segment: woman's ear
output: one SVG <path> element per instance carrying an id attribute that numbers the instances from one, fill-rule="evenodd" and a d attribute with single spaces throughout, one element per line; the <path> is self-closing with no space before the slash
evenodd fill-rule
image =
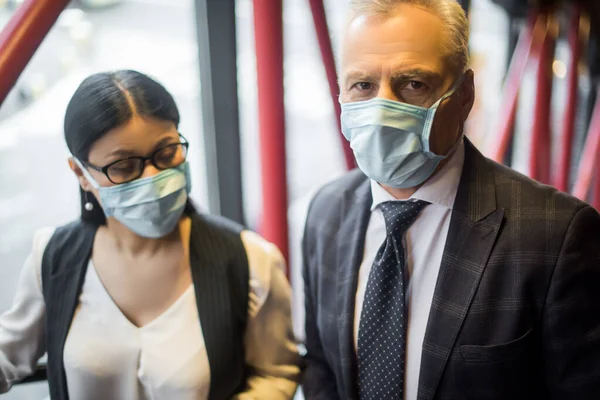
<path id="1" fill-rule="evenodd" d="M 82 189 L 87 192 L 91 192 L 93 190 L 93 186 L 91 184 L 87 179 L 84 174 L 79 164 L 76 162 L 74 157 L 69 157 L 68 162 L 69 166 L 76 176 Z"/>

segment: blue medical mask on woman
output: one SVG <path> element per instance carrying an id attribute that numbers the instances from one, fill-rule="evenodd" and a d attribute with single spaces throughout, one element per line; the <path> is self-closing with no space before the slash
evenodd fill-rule
<path id="1" fill-rule="evenodd" d="M 127 183 L 104 187 L 100 186 L 78 159 L 77 163 L 88 181 L 98 190 L 100 202 L 107 217 L 113 217 L 136 234 L 149 238 L 159 238 L 165 236 L 174 230 L 183 214 L 191 188 L 189 164 L 185 162 L 177 167 L 164 170 L 151 177 L 138 179 Z"/>
<path id="2" fill-rule="evenodd" d="M 443 100 L 453 95 L 464 79 L 464 74 L 448 92 L 429 108 L 425 108 L 386 99 L 376 98 L 361 102 L 343 103 L 341 116 L 342 132 L 353 150 L 359 167 L 365 175 L 379 183 L 396 188 L 412 188 L 425 182 L 433 173 L 441 161 L 454 151 L 460 142 L 460 138 L 447 155 L 437 155 L 430 150 L 430 134 L 437 109 Z"/>

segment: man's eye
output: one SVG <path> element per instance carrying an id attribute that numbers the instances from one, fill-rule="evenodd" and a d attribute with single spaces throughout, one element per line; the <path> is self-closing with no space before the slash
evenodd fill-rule
<path id="1" fill-rule="evenodd" d="M 368 82 L 359 82 L 354 85 L 357 89 L 358 89 L 362 91 L 369 91 L 371 88 L 372 90 L 372 84 Z"/>
<path id="2" fill-rule="evenodd" d="M 410 81 L 408 85 L 410 89 L 414 90 L 418 90 L 423 89 L 425 85 L 421 82 L 417 81 Z"/>

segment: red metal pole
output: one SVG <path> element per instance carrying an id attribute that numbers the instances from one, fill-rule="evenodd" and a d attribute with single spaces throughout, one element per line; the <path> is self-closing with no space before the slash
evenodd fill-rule
<path id="1" fill-rule="evenodd" d="M 61 13 L 70 1 L 66 0 L 27 0 L 16 12 L 0 34 L 0 103 L 1 105 L 31 58 Z"/>
<path id="2" fill-rule="evenodd" d="M 558 170 L 554 180 L 554 185 L 560 190 L 567 193 L 569 189 L 569 180 L 571 165 L 572 150 L 576 118 L 579 75 L 578 67 L 581 56 L 581 51 L 582 45 L 580 24 L 581 20 L 581 11 L 578 6 L 574 6 L 571 20 L 571 24 L 568 35 L 568 40 L 571 51 L 571 58 L 568 69 L 567 96 L 566 107 L 563 125 L 562 135 L 560 140 L 559 159 Z"/>
<path id="3" fill-rule="evenodd" d="M 537 76 L 537 82 L 534 117 L 532 131 L 532 140 L 530 148 L 529 167 L 530 177 L 546 184 L 550 184 L 551 142 L 551 126 L 550 122 L 553 76 L 552 66 L 554 59 L 556 40 L 552 27 L 552 12 L 545 12 L 546 28 L 538 55 Z"/>
<path id="4" fill-rule="evenodd" d="M 287 212 L 288 208 L 287 189 L 286 159 L 283 70 L 283 24 L 282 15 L 283 11 L 282 0 L 254 0 L 254 24 L 257 66 L 258 104 L 259 121 L 263 211 L 261 230 L 264 237 L 278 246 L 288 261 L 288 227 Z"/>
<path id="5" fill-rule="evenodd" d="M 517 107 L 519 91 L 530 54 L 536 46 L 536 31 L 538 31 L 541 22 L 536 11 L 530 17 L 526 26 L 521 33 L 510 64 L 503 90 L 503 100 L 499 115 L 499 120 L 498 132 L 491 137 L 489 148 L 490 148 L 489 157 L 497 162 L 502 163 L 504 159 L 513 131 Z"/>
<path id="6" fill-rule="evenodd" d="M 598 179 L 598 172 L 600 164 L 600 96 L 596 101 L 596 103 L 592 118 L 579 167 L 578 176 L 573 191 L 573 195 L 584 201 L 588 200 L 588 195 L 590 191 L 592 181 L 594 177 Z"/>
<path id="7" fill-rule="evenodd" d="M 341 123 L 340 119 L 341 113 L 341 107 L 338 99 L 339 93 L 339 89 L 338 80 L 332 46 L 327 23 L 323 0 L 309 0 L 321 54 L 327 76 L 331 96 L 335 114 L 340 139 L 345 159 L 347 169 L 350 170 L 356 167 L 356 164 L 353 152 L 348 142 L 341 132 Z"/>

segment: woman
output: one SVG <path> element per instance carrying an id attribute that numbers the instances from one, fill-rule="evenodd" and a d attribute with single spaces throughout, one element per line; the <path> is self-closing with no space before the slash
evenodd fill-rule
<path id="1" fill-rule="evenodd" d="M 284 262 L 277 248 L 256 234 L 245 231 L 228 221 L 196 212 L 189 201 L 190 173 L 186 158 L 188 143 L 178 131 L 179 113 L 172 97 L 161 84 L 134 70 L 91 75 L 79 86 L 67 108 L 64 125 L 66 142 L 72 155 L 68 162 L 82 189 L 82 218 L 64 227 L 39 231 L 34 238 L 33 250 L 24 266 L 13 307 L 0 317 L 0 394 L 31 373 L 38 359 L 47 351 L 49 391 L 53 400 L 122 399 L 292 399 L 299 377 L 299 358 L 293 339 L 290 315 L 290 289 L 282 272 Z"/>

